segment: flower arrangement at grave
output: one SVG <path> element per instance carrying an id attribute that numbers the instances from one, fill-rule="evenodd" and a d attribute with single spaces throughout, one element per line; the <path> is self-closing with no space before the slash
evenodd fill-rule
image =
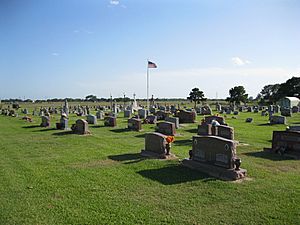
<path id="1" fill-rule="evenodd" d="M 166 155 L 170 155 L 171 143 L 175 141 L 175 140 L 174 136 L 168 136 L 165 138 L 167 143 L 166 146 Z"/>

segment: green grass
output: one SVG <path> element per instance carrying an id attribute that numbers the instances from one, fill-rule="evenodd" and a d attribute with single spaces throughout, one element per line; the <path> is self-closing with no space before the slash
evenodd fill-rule
<path id="1" fill-rule="evenodd" d="M 140 158 L 139 153 L 144 147 L 144 132 L 154 131 L 154 125 L 143 125 L 143 132 L 125 131 L 127 120 L 122 117 L 118 119 L 118 127 L 114 128 L 103 127 L 103 121 L 98 121 L 98 126 L 90 126 L 91 135 L 83 136 L 73 134 L 63 135 L 64 131 L 37 127 L 41 122 L 39 117 L 34 117 L 34 123 L 28 123 L 19 119 L 0 115 L 0 224 L 300 224 L 300 162 L 261 152 L 263 148 L 271 146 L 272 130 L 285 130 L 285 125 L 267 126 L 267 118 L 253 113 L 241 113 L 237 119 L 225 118 L 229 125 L 234 127 L 236 139 L 242 143 L 237 150 L 238 154 L 242 159 L 242 167 L 248 170 L 249 179 L 242 182 L 224 182 L 180 166 L 179 160 L 168 161 Z M 195 133 L 197 124 L 186 124 L 176 131 L 180 134 L 172 146 L 172 152 L 182 159 L 188 156 L 188 151 L 191 147 L 191 138 Z M 300 114 L 287 119 L 289 124 L 300 124 Z M 246 117 L 254 117 L 254 123 L 245 123 Z M 53 129 L 59 117 L 51 117 Z M 71 117 L 69 124 L 73 124 L 78 117 Z M 200 121 L 202 117 L 198 116 L 196 120 Z"/>

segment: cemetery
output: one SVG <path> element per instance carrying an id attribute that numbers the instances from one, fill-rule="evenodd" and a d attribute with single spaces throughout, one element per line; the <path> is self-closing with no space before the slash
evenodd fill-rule
<path id="1" fill-rule="evenodd" d="M 119 216 L 138 222 L 127 213 L 128 209 L 135 217 L 140 212 L 134 207 L 137 203 L 142 211 L 148 213 L 158 220 L 165 218 L 165 213 L 152 215 L 147 209 L 157 210 L 156 200 L 149 202 L 153 195 L 163 193 L 161 204 L 169 208 L 174 205 L 173 211 L 177 216 L 171 218 L 178 223 L 184 223 L 185 215 L 199 207 L 203 209 L 203 201 L 218 204 L 222 207 L 230 208 L 231 213 L 242 210 L 261 215 L 254 220 L 258 223 L 265 223 L 270 217 L 277 216 L 278 221 L 295 221 L 293 215 L 287 220 L 285 210 L 297 210 L 297 202 L 291 203 L 292 190 L 299 185 L 300 128 L 300 113 L 294 113 L 288 120 L 278 112 L 269 117 L 247 110 L 240 112 L 235 119 L 212 109 L 211 116 L 205 113 L 186 110 L 167 112 L 167 118 L 157 120 L 157 112 L 163 112 L 162 106 L 153 113 L 146 114 L 143 110 L 130 111 L 130 114 L 120 111 L 115 118 L 109 107 L 94 104 L 79 106 L 69 103 L 68 108 L 53 104 L 48 106 L 44 104 L 40 105 L 26 104 L 27 114 L 22 113 L 23 105 L 11 113 L 7 113 L 6 106 L 2 104 L 0 119 L 2 128 L 1 145 L 6 147 L 1 149 L 3 157 L 1 161 L 3 186 L 7 191 L 1 195 L 11 201 L 5 206 L 13 210 L 15 204 L 32 213 L 48 215 L 48 211 L 61 216 L 60 207 L 74 211 L 77 207 L 72 199 L 81 201 L 80 210 L 82 215 L 77 219 L 69 218 L 70 223 L 96 219 L 97 215 L 91 218 L 84 212 L 91 203 L 97 209 L 107 205 L 107 210 L 100 214 L 107 216 L 118 205 L 123 207 L 114 212 Z M 20 202 L 19 197 L 11 195 L 7 187 L 12 185 L 21 194 L 25 196 L 26 202 Z M 274 204 L 279 211 L 265 210 L 265 195 L 269 196 L 268 204 Z M 276 196 L 271 192 L 258 192 L 254 190 L 270 190 L 276 182 Z M 209 223 L 212 218 L 194 214 L 193 218 L 203 219 Z M 15 178 L 18 184 L 7 178 L 13 174 L 18 174 L 24 178 Z M 181 204 L 185 204 L 185 208 L 178 210 L 174 198 Z M 201 193 L 193 205 L 189 204 L 189 199 L 199 195 Z M 247 202 L 255 195 L 255 208 Z M 209 211 L 217 213 L 217 207 L 207 207 Z M 228 216 L 224 220 L 232 224 L 232 218 Z M 236 199 L 233 201 L 220 201 L 216 199 Z M 37 205 L 38 196 L 43 196 L 41 202 Z M 11 133 L 20 136 L 16 140 Z M 11 214 L 5 211 L 5 218 Z M 261 112 L 266 109 L 256 107 Z M 30 113 L 39 110 L 43 113 Z M 250 117 L 252 122 L 245 123 Z M 211 192 L 217 197 L 212 199 Z M 30 169 L 27 173 L 22 168 Z M 33 208 L 26 208 L 27 203 Z M 284 195 L 287 201 L 281 200 Z M 248 222 L 241 218 L 242 223 Z M 239 201 L 239 207 L 234 203 Z M 236 195 L 235 190 L 241 194 Z M 49 216 L 44 220 L 49 221 Z M 6 154 L 6 148 L 10 153 Z"/>

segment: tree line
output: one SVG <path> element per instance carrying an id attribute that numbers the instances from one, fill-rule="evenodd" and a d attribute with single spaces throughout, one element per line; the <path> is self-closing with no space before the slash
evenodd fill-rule
<path id="1" fill-rule="evenodd" d="M 265 85 L 261 91 L 254 100 L 261 104 L 267 105 L 274 104 L 280 99 L 286 96 L 293 97 L 300 97 L 300 77 L 292 77 L 285 82 L 280 84 L 273 84 Z M 242 86 L 235 86 L 229 90 L 229 96 L 225 99 L 230 103 L 238 105 L 242 103 L 246 103 L 253 100 L 250 96 L 249 98 L 244 87 Z M 199 88 L 193 88 L 189 94 L 187 99 L 194 103 L 195 108 L 197 103 L 204 102 L 207 100 L 204 95 L 203 91 L 199 90 Z"/>

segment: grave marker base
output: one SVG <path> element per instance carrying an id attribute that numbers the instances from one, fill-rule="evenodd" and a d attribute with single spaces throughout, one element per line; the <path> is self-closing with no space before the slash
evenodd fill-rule
<path id="1" fill-rule="evenodd" d="M 185 159 L 182 161 L 182 165 L 191 169 L 199 171 L 222 180 L 228 181 L 232 181 L 241 179 L 245 178 L 247 174 L 247 170 L 241 168 L 238 170 L 232 169 L 228 169 L 201 162 L 189 159 Z"/>
<path id="2" fill-rule="evenodd" d="M 177 159 L 179 158 L 174 155 L 175 154 L 170 153 L 169 155 L 163 154 L 159 154 L 151 151 L 141 150 L 141 156 L 152 158 L 161 159 L 172 160 Z"/>

